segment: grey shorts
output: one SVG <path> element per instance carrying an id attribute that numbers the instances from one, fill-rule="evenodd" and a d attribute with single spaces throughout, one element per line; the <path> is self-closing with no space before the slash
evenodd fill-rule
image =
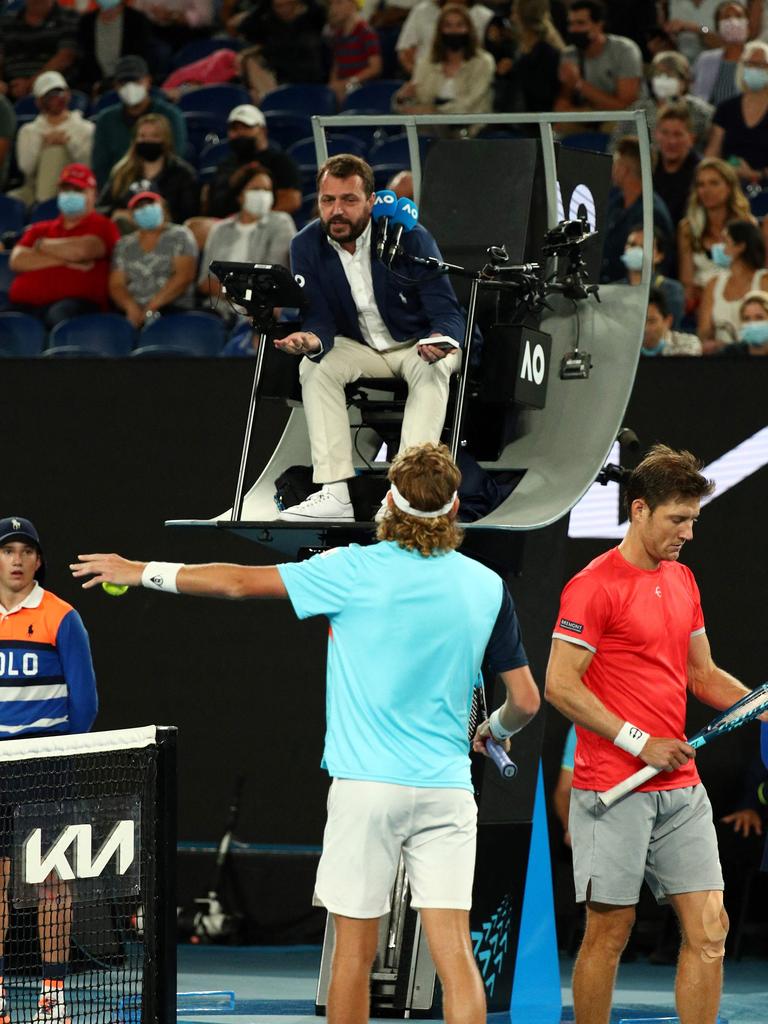
<path id="1" fill-rule="evenodd" d="M 724 886 L 711 807 L 704 786 L 700 785 L 665 791 L 632 793 L 609 808 L 604 808 L 595 792 L 573 789 L 571 795 L 569 825 L 572 841 L 576 902 L 589 901 L 630 907 L 638 902 L 643 879 L 647 881 L 658 903 L 664 903 L 668 895 L 699 891 L 722 890 Z"/>

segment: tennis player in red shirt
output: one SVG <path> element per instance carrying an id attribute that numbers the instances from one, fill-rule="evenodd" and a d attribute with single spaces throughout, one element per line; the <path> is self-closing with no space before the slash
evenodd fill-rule
<path id="1" fill-rule="evenodd" d="M 594 560 L 564 587 L 545 684 L 547 698 L 578 727 L 569 825 L 572 838 L 576 900 L 587 902 L 587 925 L 572 979 L 576 1024 L 608 1024 L 616 969 L 634 923 L 636 905 L 644 878 L 659 902 L 670 902 L 679 920 L 682 937 L 675 992 L 680 1024 L 716 1024 L 728 921 L 723 905 L 723 883 L 711 808 L 684 733 L 688 690 L 712 708 L 726 709 L 750 691 L 713 662 L 693 573 L 678 561 L 683 545 L 692 538 L 702 498 L 712 493 L 713 485 L 700 474 L 701 464 L 690 454 L 656 444 L 630 476 L 625 491 L 630 526 L 622 543 Z M 643 762 L 664 771 L 605 810 L 596 795 L 643 768 Z"/>

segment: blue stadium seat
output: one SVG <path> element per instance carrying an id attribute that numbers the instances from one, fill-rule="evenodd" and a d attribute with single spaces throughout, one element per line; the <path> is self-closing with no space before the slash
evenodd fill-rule
<path id="1" fill-rule="evenodd" d="M 22 98 L 15 103 L 14 108 L 16 115 L 24 121 L 35 118 L 40 113 L 35 97 L 31 94 Z M 85 115 L 90 109 L 90 98 L 84 93 L 77 90 L 71 90 L 70 109 L 78 110 Z"/>
<path id="2" fill-rule="evenodd" d="M 224 84 L 201 87 L 182 94 L 177 105 L 182 112 L 208 113 L 217 116 L 225 123 L 230 112 L 233 108 L 241 104 L 250 104 L 252 100 L 247 90 L 240 86 Z"/>
<path id="3" fill-rule="evenodd" d="M 158 318 L 143 329 L 139 337 L 139 344 L 133 355 L 144 357 L 151 354 L 142 350 L 150 347 L 154 349 L 151 355 L 175 354 L 175 352 L 162 352 L 158 350 L 180 350 L 183 355 L 196 356 L 217 356 L 225 344 L 226 330 L 222 319 L 214 314 L 200 311 L 193 311 L 186 313 L 172 314 Z"/>
<path id="4" fill-rule="evenodd" d="M 23 229 L 26 219 L 26 208 L 23 202 L 15 198 L 0 194 L 0 233 L 6 232 L 19 232 Z"/>
<path id="5" fill-rule="evenodd" d="M 607 152 L 610 137 L 609 134 L 601 132 L 582 132 L 562 137 L 559 141 L 564 147 L 603 153 Z"/>
<path id="6" fill-rule="evenodd" d="M 106 108 L 121 103 L 117 90 L 112 89 L 102 94 L 93 105 L 92 112 L 95 115 L 99 113 Z"/>
<path id="7" fill-rule="evenodd" d="M 302 178 L 302 190 L 306 191 L 314 188 L 317 171 L 315 144 L 313 138 L 305 138 L 295 143 L 288 148 L 288 155 L 297 162 Z M 326 139 L 329 157 L 341 153 L 351 153 L 364 159 L 367 154 L 366 147 L 361 141 L 353 136 L 344 134 L 327 134 Z"/>
<path id="8" fill-rule="evenodd" d="M 756 218 L 761 218 L 768 214 L 768 189 L 764 189 L 754 194 L 748 196 L 752 215 Z"/>
<path id="9" fill-rule="evenodd" d="M 291 111 L 309 116 L 316 115 L 334 115 L 337 111 L 336 97 L 332 90 L 325 85 L 313 84 L 290 84 L 280 86 L 263 96 L 260 105 L 263 112 L 272 111 Z"/>
<path id="10" fill-rule="evenodd" d="M 391 105 L 393 94 L 404 85 L 402 81 L 381 79 L 364 83 L 356 89 L 347 94 L 341 106 L 341 112 L 348 113 L 353 108 L 357 109 L 364 108 L 372 113 L 387 114 L 392 113 Z"/>
<path id="11" fill-rule="evenodd" d="M 15 312 L 1 312 L 0 317 L 0 357 L 31 357 L 36 356 L 42 352 L 46 338 L 45 329 L 41 321 L 31 315 Z"/>
<path id="12" fill-rule="evenodd" d="M 0 254 L 0 310 L 6 309 L 8 300 L 7 297 L 14 275 L 9 266 L 10 256 L 10 252 L 3 250 Z"/>
<path id="13" fill-rule="evenodd" d="M 293 218 L 297 228 L 300 229 L 317 216 L 316 203 L 317 205 L 317 192 L 312 192 L 305 195 L 299 209 L 293 213 Z"/>
<path id="14" fill-rule="evenodd" d="M 124 316 L 112 313 L 96 313 L 73 317 L 56 325 L 51 332 L 49 346 L 44 355 L 52 357 L 70 356 L 125 357 L 130 353 L 136 340 L 136 330 Z"/>
<path id="15" fill-rule="evenodd" d="M 311 135 L 312 130 L 311 118 L 307 115 L 288 110 L 277 110 L 273 111 L 264 111 L 267 127 L 268 138 L 271 145 L 277 144 L 281 148 L 286 149 L 292 144 Z"/>
<path id="16" fill-rule="evenodd" d="M 222 119 L 219 115 L 210 112 L 192 111 L 184 111 L 182 115 L 186 123 L 188 138 L 188 151 L 183 157 L 197 167 L 199 160 L 199 155 L 207 147 L 219 142 L 222 137 L 226 135 L 226 118 Z"/>
<path id="17" fill-rule="evenodd" d="M 243 48 L 243 43 L 237 39 L 221 37 L 195 39 L 183 46 L 173 55 L 172 64 L 173 70 L 202 59 L 221 49 L 227 49 L 238 51 Z"/>
<path id="18" fill-rule="evenodd" d="M 371 164 L 399 164 L 404 168 L 410 168 L 410 157 L 407 134 L 403 133 L 381 140 L 371 147 L 369 154 L 369 160 Z M 420 154 L 423 161 L 432 142 L 431 137 L 419 136 L 418 141 Z"/>
<path id="19" fill-rule="evenodd" d="M 56 196 L 34 205 L 28 218 L 28 223 L 36 223 L 41 221 L 52 220 L 59 216 L 59 210 Z"/>
<path id="20" fill-rule="evenodd" d="M 199 155 L 199 166 L 202 168 L 215 167 L 231 154 L 230 145 L 228 139 L 217 142 L 212 142 L 205 146 Z"/>
<path id="21" fill-rule="evenodd" d="M 401 171 L 410 169 L 408 163 L 396 162 L 391 163 L 376 163 L 372 164 L 372 168 L 374 176 L 374 186 L 376 190 L 385 189 L 389 181 L 396 174 Z"/>

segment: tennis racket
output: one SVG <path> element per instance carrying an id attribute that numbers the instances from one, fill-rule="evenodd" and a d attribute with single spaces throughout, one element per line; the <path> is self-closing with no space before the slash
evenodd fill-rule
<path id="1" fill-rule="evenodd" d="M 468 738 L 471 745 L 478 726 L 488 718 L 484 687 L 481 680 L 474 688 L 469 720 Z M 517 773 L 517 765 L 512 762 L 504 748 L 490 736 L 486 741 L 486 748 L 489 755 L 496 765 L 503 778 L 511 780 Z"/>
<path id="2" fill-rule="evenodd" d="M 686 742 L 695 749 L 705 746 L 713 740 L 753 720 L 768 709 L 768 682 L 748 694 L 729 708 L 721 712 L 699 732 Z M 603 806 L 608 807 L 643 783 L 660 773 L 661 769 L 647 765 L 605 792 L 598 794 Z"/>

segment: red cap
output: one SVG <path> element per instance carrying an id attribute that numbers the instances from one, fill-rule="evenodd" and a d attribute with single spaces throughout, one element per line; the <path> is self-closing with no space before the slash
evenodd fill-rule
<path id="1" fill-rule="evenodd" d="M 127 205 L 128 210 L 132 209 L 139 203 L 148 200 L 162 202 L 162 196 L 155 192 L 146 190 L 139 192 L 132 196 Z"/>
<path id="2" fill-rule="evenodd" d="M 96 178 L 91 169 L 83 163 L 73 163 L 64 167 L 59 178 L 59 184 L 69 184 L 82 189 L 89 188 L 95 188 L 97 184 Z"/>

